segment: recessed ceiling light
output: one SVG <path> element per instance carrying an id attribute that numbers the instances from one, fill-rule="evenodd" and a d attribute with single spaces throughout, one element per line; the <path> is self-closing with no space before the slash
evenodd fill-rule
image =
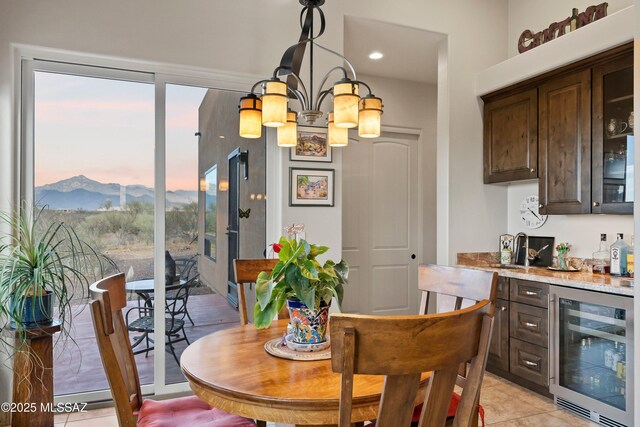
<path id="1" fill-rule="evenodd" d="M 382 58 L 383 58 L 384 55 L 381 52 L 375 51 L 369 54 L 369 58 L 373 60 L 378 60 Z"/>
<path id="2" fill-rule="evenodd" d="M 220 135 L 219 138 L 221 139 L 225 139 L 225 136 L 224 135 Z"/>

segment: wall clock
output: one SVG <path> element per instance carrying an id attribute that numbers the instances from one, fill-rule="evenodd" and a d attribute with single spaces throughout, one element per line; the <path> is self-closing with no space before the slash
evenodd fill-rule
<path id="1" fill-rule="evenodd" d="M 537 195 L 531 195 L 524 198 L 520 205 L 520 216 L 523 223 L 525 227 L 533 229 L 541 227 L 547 220 L 547 215 L 541 214 L 539 212 L 539 201 Z"/>

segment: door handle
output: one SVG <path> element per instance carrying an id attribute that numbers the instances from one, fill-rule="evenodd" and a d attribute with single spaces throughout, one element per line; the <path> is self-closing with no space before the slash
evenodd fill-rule
<path id="1" fill-rule="evenodd" d="M 416 259 L 416 255 L 414 254 L 412 254 L 411 257 L 411 259 Z"/>

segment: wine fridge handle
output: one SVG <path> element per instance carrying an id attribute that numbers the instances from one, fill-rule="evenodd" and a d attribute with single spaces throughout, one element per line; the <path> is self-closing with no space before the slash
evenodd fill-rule
<path id="1" fill-rule="evenodd" d="M 548 370 L 549 374 L 549 384 L 555 384 L 556 380 L 555 363 L 555 354 L 557 351 L 557 344 L 555 341 L 555 335 L 556 323 L 558 320 L 555 314 L 555 297 L 553 297 L 550 291 L 547 296 L 548 298 L 548 322 L 549 332 L 548 336 L 549 342 L 549 356 L 548 360 L 549 366 Z"/>

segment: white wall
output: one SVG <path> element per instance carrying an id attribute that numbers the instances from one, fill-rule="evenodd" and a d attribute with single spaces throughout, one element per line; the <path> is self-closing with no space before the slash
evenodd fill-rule
<path id="1" fill-rule="evenodd" d="M 508 29 L 509 34 L 508 43 L 508 55 L 511 57 L 519 54 L 517 48 L 518 40 L 522 32 L 527 29 L 531 30 L 534 33 L 548 28 L 551 23 L 560 21 L 572 15 L 572 8 L 578 8 L 579 12 L 583 12 L 589 6 L 602 3 L 602 1 L 584 0 L 574 0 L 570 2 L 554 0 L 537 0 L 534 2 L 522 0 L 509 0 Z M 608 15 L 621 10 L 633 4 L 634 0 L 608 0 Z"/>
<path id="2" fill-rule="evenodd" d="M 609 245 L 615 241 L 616 233 L 624 233 L 625 240 L 629 241 L 634 229 L 632 215 L 549 215 L 545 224 L 538 229 L 527 229 L 522 223 L 519 212 L 520 203 L 527 195 L 538 195 L 538 186 L 537 182 L 518 183 L 509 185 L 508 194 L 508 223 L 507 232 L 514 235 L 518 232 L 522 231 L 530 235 L 555 237 L 556 244 L 560 242 L 567 242 L 571 244 L 570 256 L 585 257 L 591 257 L 592 253 L 598 249 L 601 233 L 607 233 L 607 241 Z M 495 251 L 498 251 L 498 243 L 496 238 Z"/>

